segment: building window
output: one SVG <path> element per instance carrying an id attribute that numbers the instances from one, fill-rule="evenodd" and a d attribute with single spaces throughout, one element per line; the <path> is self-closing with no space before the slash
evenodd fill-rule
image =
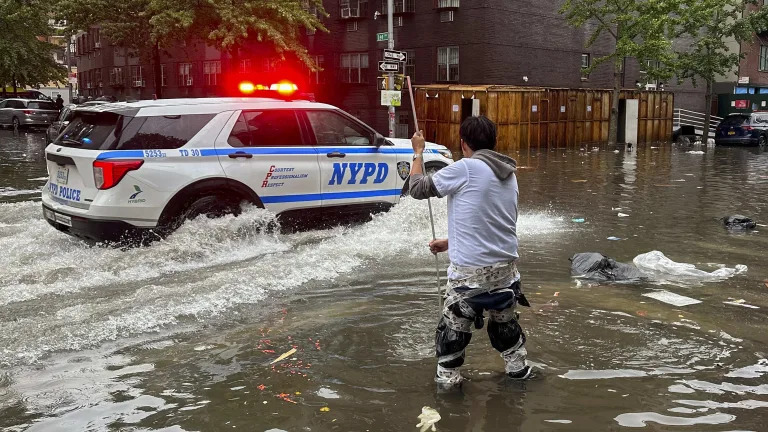
<path id="1" fill-rule="evenodd" d="M 766 45 L 761 45 L 759 63 L 759 70 L 762 71 L 768 71 L 768 46 Z"/>
<path id="2" fill-rule="evenodd" d="M 347 83 L 368 83 L 368 73 L 369 65 L 367 53 L 355 53 L 353 54 L 342 54 L 340 58 L 340 67 L 341 81 Z"/>
<path id="3" fill-rule="evenodd" d="M 321 84 L 325 83 L 324 64 L 324 56 L 320 55 L 318 56 L 314 56 L 313 59 L 318 69 L 315 71 L 309 70 L 309 80 L 311 84 Z"/>
<path id="4" fill-rule="evenodd" d="M 359 27 L 358 25 L 358 21 L 348 21 L 346 24 L 346 30 L 347 32 L 351 32 L 358 31 Z"/>
<path id="5" fill-rule="evenodd" d="M 144 87 L 143 73 L 142 66 L 131 66 L 131 77 L 132 87 Z"/>
<path id="6" fill-rule="evenodd" d="M 342 19 L 351 18 L 356 18 L 361 16 L 361 0 L 340 0 L 340 15 Z"/>
<path id="7" fill-rule="evenodd" d="M 403 17 L 401 16 L 395 16 L 393 20 L 393 27 L 403 27 Z"/>
<path id="8" fill-rule="evenodd" d="M 442 47 L 438 49 L 438 81 L 459 81 L 459 47 Z"/>
<path id="9" fill-rule="evenodd" d="M 407 57 L 406 61 L 404 65 L 404 74 L 411 77 L 411 81 L 413 82 L 415 78 L 415 50 L 406 50 Z"/>
<path id="10" fill-rule="evenodd" d="M 103 86 L 102 77 L 102 71 L 100 68 L 95 70 L 95 74 L 94 83 L 96 87 L 101 87 Z"/>
<path id="11" fill-rule="evenodd" d="M 452 11 L 441 11 L 440 14 L 440 21 L 443 22 L 453 22 L 454 20 L 454 11 L 450 10 Z"/>
<path id="12" fill-rule="evenodd" d="M 581 67 L 582 69 L 586 69 L 590 67 L 590 54 L 584 52 L 581 56 Z"/>
<path id="13" fill-rule="evenodd" d="M 192 67 L 192 63 L 179 63 L 179 86 L 192 86 L 193 84 Z"/>
<path id="14" fill-rule="evenodd" d="M 110 84 L 115 85 L 123 85 L 123 79 L 122 68 L 120 67 L 115 67 L 110 70 Z"/>
<path id="15" fill-rule="evenodd" d="M 272 72 L 276 71 L 277 67 L 277 63 L 276 59 L 267 57 L 269 58 L 264 58 L 262 61 L 262 71 L 267 72 Z"/>
<path id="16" fill-rule="evenodd" d="M 251 68 L 251 60 L 249 59 L 244 59 L 240 60 L 240 72 L 243 73 L 249 72 Z"/>
<path id="17" fill-rule="evenodd" d="M 204 82 L 206 86 L 215 86 L 219 84 L 221 72 L 221 61 L 207 61 L 203 63 Z"/>
<path id="18" fill-rule="evenodd" d="M 167 87 L 167 80 L 166 65 L 162 64 L 160 65 L 161 83 L 161 87 Z"/>
<path id="19" fill-rule="evenodd" d="M 443 8 L 459 8 L 460 6 L 460 0 L 437 0 L 437 7 L 438 9 Z"/>

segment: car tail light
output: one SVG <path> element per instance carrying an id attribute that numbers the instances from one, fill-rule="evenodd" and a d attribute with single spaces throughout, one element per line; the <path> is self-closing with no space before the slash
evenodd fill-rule
<path id="1" fill-rule="evenodd" d="M 32 110 L 23 110 L 23 113 L 26 115 L 30 115 L 34 113 L 34 111 Z"/>
<path id="2" fill-rule="evenodd" d="M 753 130 L 753 127 L 749 126 L 741 126 L 742 130 L 747 131 L 749 131 Z"/>
<path id="3" fill-rule="evenodd" d="M 140 169 L 145 160 L 130 160 L 108 161 L 100 161 L 98 160 L 93 162 L 93 169 L 94 181 L 97 188 L 101 190 L 105 190 L 113 187 L 117 185 L 129 171 Z"/>

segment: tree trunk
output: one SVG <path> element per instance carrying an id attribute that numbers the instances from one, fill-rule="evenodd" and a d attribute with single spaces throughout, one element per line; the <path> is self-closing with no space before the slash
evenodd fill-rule
<path id="1" fill-rule="evenodd" d="M 163 99 L 162 77 L 162 73 L 159 43 L 156 42 L 152 49 L 152 59 L 154 79 L 155 95 L 157 99 Z"/>
<path id="2" fill-rule="evenodd" d="M 621 68 L 621 63 L 617 60 L 614 64 L 614 80 L 611 101 L 611 113 L 609 121 L 609 134 L 608 138 L 609 144 L 616 144 L 618 140 L 618 132 L 619 102 L 621 86 L 621 77 L 622 73 Z"/>
<path id="3" fill-rule="evenodd" d="M 712 94 L 712 83 L 711 79 L 706 81 L 705 107 L 704 126 L 703 128 L 702 141 L 704 145 L 707 145 L 709 136 L 710 129 L 711 115 L 711 107 L 713 95 Z"/>
<path id="4" fill-rule="evenodd" d="M 12 78 L 13 87 L 13 91 L 14 97 L 17 97 L 18 93 L 17 85 L 17 81 L 15 75 Z"/>

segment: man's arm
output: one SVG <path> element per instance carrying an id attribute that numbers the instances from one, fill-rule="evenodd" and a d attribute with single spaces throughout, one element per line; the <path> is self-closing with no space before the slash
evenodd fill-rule
<path id="1" fill-rule="evenodd" d="M 423 171 L 423 154 L 426 144 L 422 131 L 417 131 L 411 139 L 414 152 L 414 158 L 411 167 L 409 185 L 409 190 L 410 194 L 413 198 L 421 200 L 433 197 L 440 197 L 440 196 L 430 176 L 424 176 Z"/>

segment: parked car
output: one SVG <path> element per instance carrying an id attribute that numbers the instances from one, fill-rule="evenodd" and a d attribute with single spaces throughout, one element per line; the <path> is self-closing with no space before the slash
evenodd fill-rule
<path id="1" fill-rule="evenodd" d="M 716 128 L 715 137 L 715 141 L 716 145 L 757 145 L 764 146 L 768 144 L 768 112 L 756 112 L 749 114 L 731 114 L 725 117 Z"/>
<path id="2" fill-rule="evenodd" d="M 0 126 L 9 126 L 15 128 L 30 126 L 48 126 L 59 117 L 59 111 L 54 102 L 38 100 L 30 100 L 14 98 L 0 101 Z"/>
<path id="3" fill-rule="evenodd" d="M 49 97 L 43 93 L 37 90 L 21 90 L 13 94 L 12 92 L 8 92 L 4 98 L 1 94 L 0 96 L 0 100 L 8 99 L 12 98 L 15 99 L 40 100 L 53 102 L 53 100 Z"/>

